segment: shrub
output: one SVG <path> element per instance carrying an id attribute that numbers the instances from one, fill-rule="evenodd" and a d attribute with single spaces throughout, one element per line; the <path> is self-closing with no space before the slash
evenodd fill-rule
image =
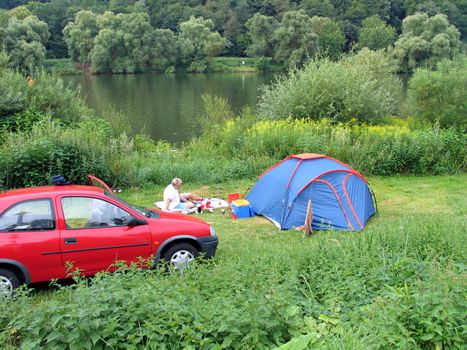
<path id="1" fill-rule="evenodd" d="M 456 60 L 452 61 L 445 60 L 440 62 L 437 67 L 437 70 L 433 71 L 426 69 L 418 69 L 410 80 L 408 88 L 408 105 L 409 111 L 413 116 L 433 122 L 438 121 L 442 127 L 449 127 L 453 126 L 465 131 L 467 128 L 467 56 L 459 56 Z"/>
<path id="2" fill-rule="evenodd" d="M 107 124 L 101 120 L 90 120 L 84 121 L 73 127 L 64 127 L 57 121 L 51 121 L 48 117 L 44 117 L 28 131 L 11 132 L 4 135 L 4 140 L 0 147 L 0 187 L 10 188 L 50 184 L 50 179 L 53 175 L 62 174 L 69 180 L 79 184 L 86 183 L 87 174 L 92 173 L 112 184 L 125 182 L 126 170 L 120 165 L 132 156 L 133 146 L 127 137 L 112 138 Z"/>
<path id="3" fill-rule="evenodd" d="M 29 80 L 17 71 L 6 69 L 0 69 L 0 120 L 6 117 L 12 116 L 17 113 L 21 113 L 27 110 L 34 110 L 41 113 L 46 114 L 65 123 L 71 123 L 77 121 L 90 115 L 91 111 L 86 107 L 84 102 L 77 91 L 65 86 L 62 80 L 58 77 L 39 71 L 32 75 Z"/>
<path id="4" fill-rule="evenodd" d="M 0 68 L 0 119 L 6 116 L 12 115 L 25 109 L 27 104 L 27 91 L 28 87 L 27 80 L 20 74 L 12 70 Z"/>
<path id="5" fill-rule="evenodd" d="M 354 55 L 342 58 L 339 62 L 333 62 L 326 58 L 310 61 L 303 69 L 290 72 L 289 75 L 278 78 L 275 83 L 265 87 L 259 103 L 259 113 L 263 116 L 273 119 L 290 117 L 319 119 L 326 117 L 336 122 L 343 121 L 349 121 L 353 118 L 363 121 L 374 123 L 383 117 L 395 114 L 401 91 L 400 81 L 393 75 L 387 61 L 382 53 L 365 49 Z"/>

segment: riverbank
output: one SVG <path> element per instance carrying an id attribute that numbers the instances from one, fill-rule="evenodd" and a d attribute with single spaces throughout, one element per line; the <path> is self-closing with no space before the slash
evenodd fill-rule
<path id="1" fill-rule="evenodd" d="M 215 57 L 210 60 L 209 68 L 207 73 L 236 73 L 259 72 L 282 72 L 284 69 L 282 65 L 272 62 L 270 58 L 259 57 L 255 58 L 247 57 Z M 61 59 L 47 59 L 44 63 L 44 68 L 49 72 L 59 75 L 72 75 L 87 74 L 84 70 L 77 68 L 74 64 L 71 59 L 67 58 Z M 161 74 L 165 72 L 157 72 Z"/>
<path id="2" fill-rule="evenodd" d="M 467 210 L 466 174 L 452 176 L 422 177 L 374 177 L 369 179 L 378 199 L 379 214 L 370 220 L 364 232 L 316 232 L 306 239 L 297 231 L 279 231 L 268 221 L 260 217 L 233 221 L 228 215 L 216 212 L 199 216 L 215 227 L 220 242 L 216 256 L 213 260 L 181 274 L 134 270 L 101 275 L 91 280 L 82 279 L 75 285 L 30 292 L 2 305 L 3 311 L 0 315 L 0 341 L 7 350 L 19 347 L 67 347 L 77 343 L 83 348 L 114 347 L 123 343 L 137 347 L 157 348 L 163 344 L 168 348 L 191 348 L 195 347 L 241 349 L 272 349 L 295 338 L 308 337 L 301 350 L 308 344 L 317 349 L 335 349 L 345 345 L 357 350 L 395 347 L 408 349 L 431 348 L 462 348 L 467 339 L 462 331 L 464 320 L 465 264 L 465 219 L 463 215 Z M 254 179 L 244 179 L 215 185 L 196 185 L 186 182 L 185 189 L 204 195 L 225 197 L 230 192 L 244 192 Z M 151 206 L 164 186 L 125 189 L 120 196 L 137 204 Z"/>

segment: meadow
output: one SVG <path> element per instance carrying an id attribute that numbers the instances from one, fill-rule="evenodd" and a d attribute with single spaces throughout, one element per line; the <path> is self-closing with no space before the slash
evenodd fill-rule
<path id="1" fill-rule="evenodd" d="M 467 189 L 467 174 L 451 176 L 411 177 L 372 177 L 368 179 L 377 196 L 379 211 L 363 232 L 315 232 L 307 239 L 298 231 L 278 231 L 269 221 L 260 217 L 233 221 L 226 212 L 203 213 L 199 216 L 214 226 L 220 241 L 215 259 L 182 273 L 165 273 L 161 270 L 144 271 L 133 269 L 100 275 L 91 280 L 80 279 L 73 285 L 26 291 L 14 300 L 0 303 L 0 342 L 5 349 L 24 348 L 82 349 L 86 348 L 133 349 L 137 348 L 154 349 L 307 349 L 461 349 L 467 341 L 465 325 Z M 210 185 L 197 185 L 186 183 L 183 189 L 207 196 L 226 198 L 228 192 L 245 192 L 255 179 L 248 179 Z M 120 195 L 130 201 L 147 206 L 162 195 L 163 186 L 150 186 L 126 189 Z"/>

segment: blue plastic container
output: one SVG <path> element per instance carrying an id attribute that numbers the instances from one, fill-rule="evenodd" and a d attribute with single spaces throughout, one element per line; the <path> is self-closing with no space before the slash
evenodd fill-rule
<path id="1" fill-rule="evenodd" d="M 243 218 L 248 218 L 254 216 L 255 216 L 254 212 L 250 205 L 248 201 L 244 200 L 237 200 L 232 202 L 232 210 L 236 217 L 240 219 Z"/>

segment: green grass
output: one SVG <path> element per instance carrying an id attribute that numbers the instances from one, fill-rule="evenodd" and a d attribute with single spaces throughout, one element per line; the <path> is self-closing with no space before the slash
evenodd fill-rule
<path id="1" fill-rule="evenodd" d="M 6 348 L 23 347 L 73 348 L 78 343 L 80 348 L 104 348 L 191 349 L 270 349 L 306 334 L 311 349 L 461 349 L 467 340 L 465 327 L 466 251 L 467 173 L 458 176 L 368 178 L 378 198 L 379 214 L 370 220 L 364 232 L 316 232 L 306 239 L 297 231 L 279 231 L 265 219 L 259 217 L 233 221 L 227 213 L 203 213 L 200 217 L 215 226 L 220 242 L 215 260 L 179 275 L 175 273 L 164 274 L 160 271 L 133 271 L 99 276 L 90 281 L 82 280 L 75 286 L 37 292 L 0 306 L 0 340 L 7 344 Z M 246 191 L 254 180 L 242 180 L 207 186 L 185 184 L 182 190 L 195 192 L 200 195 L 226 198 L 228 193 Z M 154 201 L 161 198 L 163 186 L 149 186 L 124 190 L 120 196 L 139 205 L 151 206 Z"/>
<path id="2" fill-rule="evenodd" d="M 52 72 L 59 75 L 76 74 L 81 74 L 84 72 L 83 71 L 75 67 L 71 59 L 67 58 L 63 58 L 65 59 L 46 59 L 44 63 L 44 67 L 48 72 Z"/>
<path id="3" fill-rule="evenodd" d="M 258 72 L 258 65 L 260 64 L 261 58 L 255 57 L 216 57 L 210 60 L 210 71 L 215 72 Z M 283 71 L 283 67 L 277 63 L 268 62 L 264 68 L 265 70 L 274 72 L 278 72 Z"/>
<path id="4" fill-rule="evenodd" d="M 261 59 L 260 58 L 240 57 L 214 57 L 210 63 L 210 72 L 258 72 L 258 64 Z M 75 67 L 70 58 L 66 58 L 64 59 L 49 59 L 45 60 L 44 65 L 45 69 L 50 72 L 53 72 L 60 75 L 73 74 L 83 74 L 83 71 Z M 267 71 L 278 72 L 284 71 L 281 65 L 274 63 L 268 63 L 266 67 L 265 67 Z"/>

